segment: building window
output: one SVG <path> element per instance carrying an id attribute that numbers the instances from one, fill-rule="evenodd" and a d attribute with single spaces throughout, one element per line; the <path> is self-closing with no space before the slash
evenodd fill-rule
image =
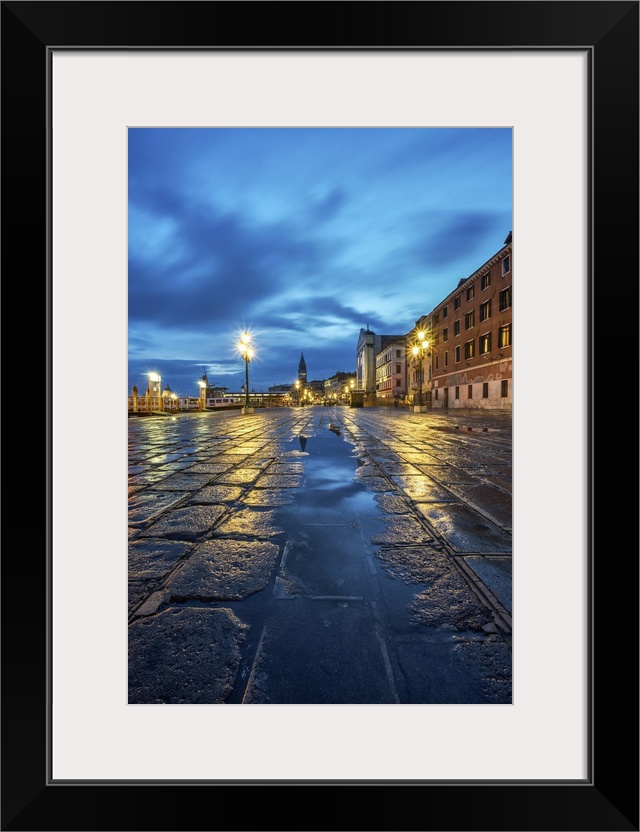
<path id="1" fill-rule="evenodd" d="M 447 367 L 448 365 L 448 351 L 445 351 L 444 354 L 444 367 Z"/>
<path id="2" fill-rule="evenodd" d="M 469 329 L 473 327 L 475 323 L 475 310 L 473 310 L 466 314 L 465 315 L 465 329 Z"/>
<path id="3" fill-rule="evenodd" d="M 512 303 L 511 292 L 511 288 L 510 286 L 500 292 L 499 297 L 499 307 L 500 311 L 504 311 L 511 307 Z"/>
<path id="4" fill-rule="evenodd" d="M 480 307 L 480 322 L 487 320 L 491 315 L 491 301 L 490 299 L 483 303 Z"/>
<path id="5" fill-rule="evenodd" d="M 456 336 L 460 335 L 461 331 L 461 323 L 460 319 L 459 319 L 454 322 L 454 336 Z"/>
<path id="6" fill-rule="evenodd" d="M 501 396 L 504 397 L 508 397 L 508 380 L 502 380 L 501 383 Z"/>
<path id="7" fill-rule="evenodd" d="M 486 354 L 491 352 L 491 333 L 489 332 L 480 336 L 479 341 L 479 348 L 480 354 Z"/>
<path id="8" fill-rule="evenodd" d="M 510 269 L 510 258 L 511 257 L 507 256 L 503 259 L 502 264 L 502 275 L 505 275 L 509 273 Z"/>
<path id="9" fill-rule="evenodd" d="M 473 395 L 473 385 L 469 384 L 467 393 L 468 399 L 472 399 Z"/>
<path id="10" fill-rule="evenodd" d="M 400 358 L 402 353 L 401 354 L 401 350 L 397 349 L 399 350 L 396 350 L 396 358 Z"/>
<path id="11" fill-rule="evenodd" d="M 490 272 L 485 273 L 481 278 L 481 289 L 483 290 L 489 287 L 491 283 L 491 277 Z"/>
<path id="12" fill-rule="evenodd" d="M 474 340 L 466 342 L 464 346 L 465 352 L 465 359 L 470 359 L 474 357 L 475 353 L 475 344 Z"/>
<path id="13" fill-rule="evenodd" d="M 448 306 L 444 306 L 442 311 L 443 317 L 443 319 L 446 319 L 448 316 Z"/>
<path id="14" fill-rule="evenodd" d="M 460 390 L 459 386 L 456 386 L 455 389 L 455 399 L 459 399 L 460 397 Z"/>
<path id="15" fill-rule="evenodd" d="M 460 308 L 461 302 L 461 298 L 462 297 L 458 296 L 454 299 L 454 309 L 456 310 Z"/>
<path id="16" fill-rule="evenodd" d="M 503 326 L 499 328 L 499 348 L 506 347 L 511 345 L 511 324 Z"/>
<path id="17" fill-rule="evenodd" d="M 395 385 L 396 387 L 400 387 L 401 385 L 401 381 L 400 379 L 396 379 L 396 383 Z"/>
<path id="18" fill-rule="evenodd" d="M 436 355 L 435 358 L 435 369 L 438 370 L 439 368 L 439 355 Z"/>
<path id="19" fill-rule="evenodd" d="M 434 326 L 439 324 L 439 314 L 435 314 L 433 318 L 433 324 Z"/>
<path id="20" fill-rule="evenodd" d="M 437 401 L 439 397 L 439 391 L 436 387 L 435 392 L 435 400 Z"/>
<path id="21" fill-rule="evenodd" d="M 459 363 L 461 359 L 461 350 L 460 346 L 456 346 L 455 349 L 455 363 Z"/>
<path id="22" fill-rule="evenodd" d="M 445 327 L 443 330 L 443 342 L 447 342 L 448 340 L 448 327 Z"/>
<path id="23" fill-rule="evenodd" d="M 466 290 L 466 300 L 468 301 L 474 298 L 474 284 L 471 284 Z"/>
<path id="24" fill-rule="evenodd" d="M 484 382 L 482 386 L 482 398 L 488 398 L 489 394 L 489 386 L 487 382 Z"/>
<path id="25" fill-rule="evenodd" d="M 396 364 L 396 373 L 401 373 L 401 366 L 400 364 Z"/>

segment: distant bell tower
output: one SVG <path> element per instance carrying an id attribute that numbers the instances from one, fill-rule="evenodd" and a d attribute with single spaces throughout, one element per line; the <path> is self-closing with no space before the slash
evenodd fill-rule
<path id="1" fill-rule="evenodd" d="M 301 387 L 305 387 L 307 382 L 307 370 L 305 360 L 303 355 L 301 352 L 301 358 L 299 363 L 298 374 L 298 379 Z"/>

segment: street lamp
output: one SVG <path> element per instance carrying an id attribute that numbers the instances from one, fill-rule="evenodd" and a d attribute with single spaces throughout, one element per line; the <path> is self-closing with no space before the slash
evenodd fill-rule
<path id="1" fill-rule="evenodd" d="M 238 350 L 245 362 L 245 405 L 241 412 L 244 414 L 249 414 L 254 412 L 254 408 L 250 407 L 249 398 L 249 385 L 248 366 L 254 355 L 254 351 L 251 342 L 251 335 L 246 331 L 242 333 L 238 346 Z"/>
<path id="2" fill-rule="evenodd" d="M 298 378 L 295 382 L 296 394 L 295 401 L 296 399 L 296 405 L 300 404 L 299 396 L 300 386 L 300 382 Z"/>
<path id="3" fill-rule="evenodd" d="M 412 347 L 412 355 L 419 360 L 418 377 L 419 387 L 418 404 L 414 406 L 414 412 L 425 412 L 427 407 L 423 406 L 422 397 L 423 363 L 424 356 L 429 346 L 429 342 L 424 331 L 417 331 L 417 340 Z"/>
<path id="4" fill-rule="evenodd" d="M 207 385 L 204 379 L 199 379 L 197 382 L 199 389 L 199 409 L 204 412 L 206 409 L 206 393 Z"/>
<path id="5" fill-rule="evenodd" d="M 154 372 L 148 372 L 149 384 L 149 398 L 147 404 L 147 409 L 150 413 L 154 408 L 155 398 L 158 397 L 158 410 L 160 410 L 162 401 L 161 394 L 161 376 Z"/>

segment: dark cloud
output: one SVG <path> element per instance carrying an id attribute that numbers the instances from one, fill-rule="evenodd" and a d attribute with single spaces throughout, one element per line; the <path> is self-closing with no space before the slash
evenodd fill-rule
<path id="1" fill-rule="evenodd" d="M 345 191 L 339 187 L 335 187 L 321 200 L 313 205 L 311 209 L 311 220 L 321 223 L 328 222 L 337 216 L 343 208 L 347 202 L 347 196 Z"/>
<path id="2" fill-rule="evenodd" d="M 474 164 L 473 159 L 480 157 L 485 161 L 494 157 L 503 160 L 510 157 L 510 147 L 512 139 L 512 132 L 510 128 L 443 128 L 436 130 L 416 130 L 410 129 L 405 132 L 405 140 L 400 146 L 389 153 L 378 169 L 385 175 L 409 170 L 413 171 L 431 169 L 440 173 L 446 172 L 450 177 L 462 165 Z"/>
<path id="3" fill-rule="evenodd" d="M 413 251 L 420 263 L 427 267 L 437 268 L 457 263 L 479 252 L 488 239 L 499 239 L 502 232 L 505 237 L 511 226 L 500 221 L 502 218 L 493 213 L 473 212 L 466 212 L 447 217 L 436 217 L 430 216 L 421 220 L 422 225 L 428 232 Z M 482 261 L 478 261 L 477 266 L 482 265 Z M 494 252 L 486 252 L 488 256 Z M 497 245 L 495 250 L 501 247 Z"/>
<path id="4" fill-rule="evenodd" d="M 306 313 L 308 317 L 310 326 L 315 326 L 329 318 L 338 320 L 346 326 L 354 327 L 358 332 L 361 327 L 365 327 L 367 322 L 374 326 L 384 326 L 383 318 L 371 311 L 363 311 L 343 305 L 333 297 L 323 296 L 313 296 L 309 301 L 306 307 Z"/>
<path id="5" fill-rule="evenodd" d="M 256 225 L 234 215 L 217 213 L 211 206 L 187 204 L 173 192 L 146 193 L 146 199 L 159 221 L 171 219 L 175 229 L 171 236 L 174 246 L 168 256 L 152 259 L 132 253 L 129 264 L 129 316 L 131 322 L 150 321 L 169 328 L 209 325 L 217 319 L 233 320 L 245 316 L 250 305 L 296 286 L 300 274 L 306 279 L 319 273 L 330 253 L 319 240 L 312 240 L 302 234 L 291 224 L 279 223 Z"/>

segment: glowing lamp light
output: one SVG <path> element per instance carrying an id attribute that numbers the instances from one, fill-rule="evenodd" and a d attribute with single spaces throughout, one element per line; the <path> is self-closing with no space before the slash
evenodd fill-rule
<path id="1" fill-rule="evenodd" d="M 422 378 L 423 372 L 422 361 L 430 343 L 426 338 L 426 333 L 421 330 L 416 333 L 418 341 L 413 345 L 411 350 L 412 354 L 415 358 L 420 358 L 420 365 L 418 371 L 419 390 L 418 397 L 418 406 L 422 406 Z"/>
<path id="2" fill-rule="evenodd" d="M 245 331 L 241 334 L 237 348 L 245 362 L 245 411 L 249 413 L 249 388 L 248 365 L 253 358 L 255 353 L 251 343 L 251 336 L 249 332 Z"/>

